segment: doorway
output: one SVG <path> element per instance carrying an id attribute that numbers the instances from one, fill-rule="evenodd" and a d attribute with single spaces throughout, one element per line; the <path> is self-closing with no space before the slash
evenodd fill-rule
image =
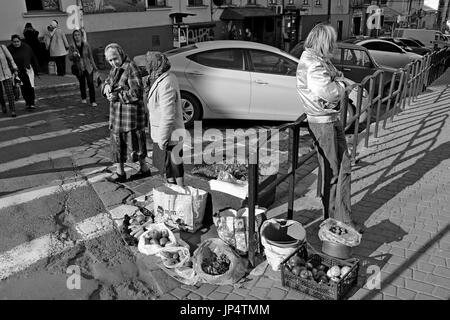
<path id="1" fill-rule="evenodd" d="M 343 22 L 342 20 L 338 20 L 337 23 L 337 40 L 340 41 L 342 40 L 343 26 Z"/>
<path id="2" fill-rule="evenodd" d="M 361 29 L 361 17 L 354 17 L 353 20 L 353 33 L 355 36 L 360 35 Z"/>

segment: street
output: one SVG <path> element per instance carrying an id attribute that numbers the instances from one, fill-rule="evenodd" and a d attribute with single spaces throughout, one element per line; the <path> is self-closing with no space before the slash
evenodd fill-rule
<path id="1" fill-rule="evenodd" d="M 95 108 L 79 103 L 78 95 L 61 98 L 45 99 L 40 101 L 38 109 L 32 113 L 25 113 L 23 104 L 18 106 L 18 117 L 14 119 L 4 116 L 0 118 L 0 268 L 0 299 L 110 299 L 127 297 L 150 298 L 153 292 L 137 279 L 139 271 L 134 262 L 134 257 L 123 244 L 120 236 L 114 229 L 106 214 L 106 210 L 90 183 L 102 179 L 105 175 L 95 175 L 111 164 L 106 155 L 91 160 L 96 151 L 92 147 L 107 136 L 108 107 L 105 101 L 99 101 L 99 107 Z M 79 266 L 82 278 L 80 290 L 69 290 L 66 283 L 69 276 L 67 269 L 71 265 Z M 96 230 L 89 230 L 92 225 L 101 227 Z"/>

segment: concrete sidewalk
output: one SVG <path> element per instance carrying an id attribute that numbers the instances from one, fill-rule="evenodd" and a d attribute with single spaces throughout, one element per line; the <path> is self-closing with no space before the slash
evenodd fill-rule
<path id="1" fill-rule="evenodd" d="M 368 149 L 361 150 L 359 162 L 352 169 L 352 207 L 356 220 L 367 227 L 360 246 L 353 250 L 354 256 L 361 260 L 358 285 L 352 290 L 347 299 L 450 299 L 450 121 L 450 69 L 429 89 L 388 124 L 386 130 L 381 130 L 378 139 L 372 139 Z M 281 285 L 281 273 L 273 271 L 264 261 L 251 274 L 234 286 L 220 286 L 205 284 L 186 286 L 171 278 L 157 266 L 157 259 L 145 257 L 134 249 L 139 261 L 149 264 L 149 272 L 160 295 L 159 299 L 264 300 L 299 300 L 313 298 Z M 301 172 L 295 191 L 294 218 L 307 226 L 307 239 L 316 249 L 320 249 L 320 242 L 317 235 L 321 214 L 321 203 L 315 196 L 317 173 L 315 156 Z M 118 188 L 104 182 L 93 185 L 116 223 L 126 213 L 133 214 L 137 208 L 122 203 L 129 203 L 130 199 L 147 193 L 164 181 L 157 174 L 149 178 L 128 183 Z M 277 187 L 275 203 L 268 210 L 268 217 L 286 217 L 287 203 L 287 182 Z M 105 139 L 90 148 L 89 153 L 76 158 L 76 163 L 97 162 L 99 158 L 108 156 L 109 141 Z M 181 236 L 188 243 L 198 243 L 206 237 L 215 236 L 215 229 L 211 228 L 192 235 Z M 188 174 L 185 179 L 189 185 L 200 186 L 204 181 Z M 116 192 L 122 193 L 122 197 L 117 197 Z"/>

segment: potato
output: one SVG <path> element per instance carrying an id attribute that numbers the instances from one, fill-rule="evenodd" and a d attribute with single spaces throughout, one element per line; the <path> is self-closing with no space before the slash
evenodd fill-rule
<path id="1" fill-rule="evenodd" d="M 159 241 L 159 245 L 163 246 L 163 247 L 170 241 L 166 238 L 160 238 Z"/>

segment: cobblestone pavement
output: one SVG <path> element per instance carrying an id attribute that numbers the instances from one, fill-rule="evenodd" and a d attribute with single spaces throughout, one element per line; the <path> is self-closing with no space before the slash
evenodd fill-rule
<path id="1" fill-rule="evenodd" d="M 358 285 L 348 295 L 348 299 L 450 299 L 450 293 L 450 135 L 449 110 L 450 91 L 447 73 L 432 87 L 409 106 L 382 130 L 377 139 L 372 138 L 368 149 L 360 149 L 359 161 L 352 169 L 352 207 L 356 220 L 366 226 L 361 245 L 353 250 L 353 255 L 361 260 Z M 221 300 L 297 300 L 313 298 L 283 286 L 281 282 L 281 272 L 272 270 L 266 263 L 261 263 L 250 275 L 234 286 L 219 286 L 207 284 L 192 286 L 183 285 L 160 273 L 157 282 L 164 278 L 165 283 L 160 286 L 160 299 L 170 300 L 177 299 L 198 300 L 202 299 Z M 321 204 L 315 196 L 317 171 L 314 157 L 302 171 L 297 181 L 294 218 L 306 225 L 308 240 L 316 249 L 320 249 L 320 242 L 317 236 L 318 226 L 321 216 Z M 268 217 L 285 217 L 287 196 L 287 182 L 277 188 L 276 200 L 268 212 Z M 153 177 L 145 180 L 128 183 L 127 187 L 138 196 L 150 192 L 152 187 L 163 181 L 159 178 Z"/>

